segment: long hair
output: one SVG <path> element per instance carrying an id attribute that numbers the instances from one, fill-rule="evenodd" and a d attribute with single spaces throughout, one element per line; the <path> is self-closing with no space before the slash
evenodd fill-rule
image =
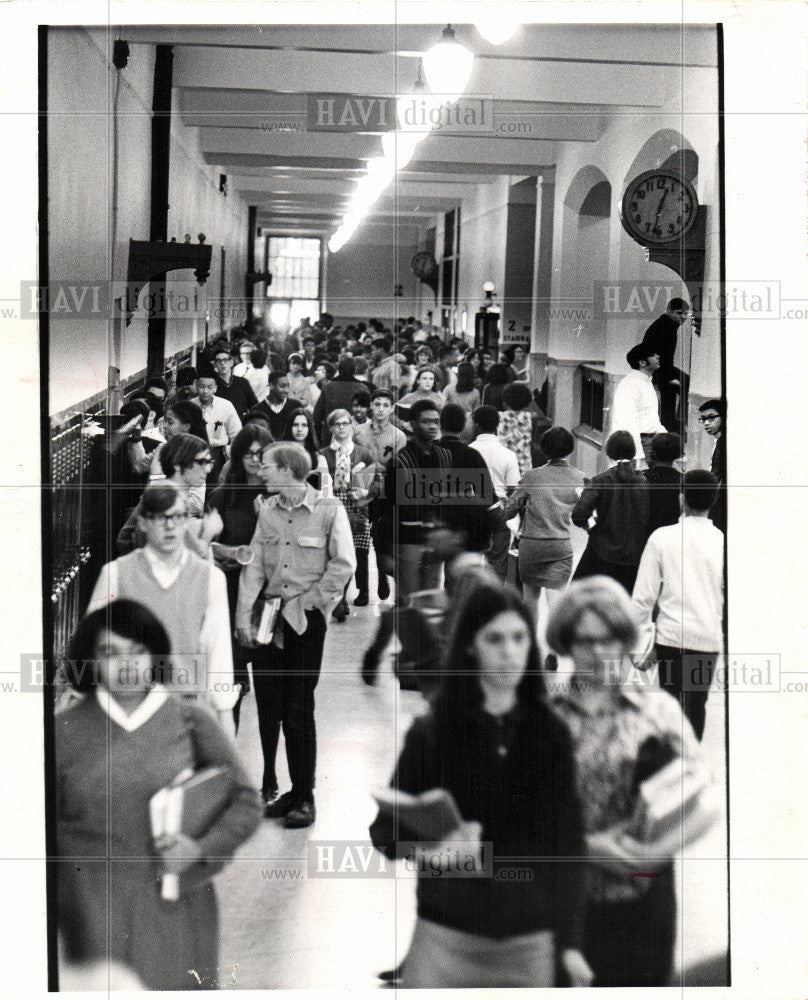
<path id="1" fill-rule="evenodd" d="M 461 362 L 457 367 L 457 379 L 454 391 L 458 393 L 464 393 L 471 392 L 475 387 L 475 374 L 473 366 L 468 362 Z"/>
<path id="2" fill-rule="evenodd" d="M 291 412 L 287 423 L 283 433 L 283 440 L 288 441 L 293 441 L 292 432 L 292 427 L 294 422 L 297 417 L 301 416 L 305 417 L 308 427 L 308 432 L 306 437 L 303 442 L 295 442 L 301 445 L 306 451 L 311 459 L 313 468 L 317 468 L 318 458 L 318 443 L 315 429 L 311 415 L 305 408 L 296 408 Z"/>
<path id="3" fill-rule="evenodd" d="M 449 643 L 443 665 L 441 686 L 434 706 L 439 717 L 446 720 L 460 719 L 483 705 L 483 694 L 479 681 L 479 666 L 471 650 L 471 643 L 478 632 L 500 614 L 514 611 L 525 623 L 531 638 L 525 673 L 517 690 L 517 699 L 520 704 L 544 700 L 545 688 L 540 669 L 540 657 L 535 636 L 536 628 L 532 614 L 515 589 L 499 580 L 486 579 L 474 573 L 461 585 L 454 613 L 451 618 Z"/>
<path id="4" fill-rule="evenodd" d="M 421 367 L 417 372 L 413 381 L 413 392 L 420 391 L 424 391 L 437 392 L 438 376 L 437 370 L 432 366 L 428 364 Z M 419 382 L 422 375 L 427 372 L 433 374 L 433 385 L 431 390 L 422 390 L 420 387 Z"/>
<path id="5" fill-rule="evenodd" d="M 247 476 L 243 460 L 253 445 L 259 443 L 264 448 L 273 442 L 272 436 L 264 426 L 256 423 L 249 423 L 242 427 L 232 442 L 227 473 L 224 480 L 225 491 L 224 496 L 225 506 L 230 507 L 237 505 L 241 490 L 247 483 Z"/>

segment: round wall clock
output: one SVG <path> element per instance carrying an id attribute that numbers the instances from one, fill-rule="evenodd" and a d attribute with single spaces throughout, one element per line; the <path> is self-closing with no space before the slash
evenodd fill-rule
<path id="1" fill-rule="evenodd" d="M 698 212 L 698 201 L 693 185 L 673 171 L 662 169 L 655 169 L 641 173 L 629 183 L 623 196 L 621 218 L 623 226 L 632 238 L 644 246 L 663 245 L 680 240 L 689 230 L 696 220 Z"/>

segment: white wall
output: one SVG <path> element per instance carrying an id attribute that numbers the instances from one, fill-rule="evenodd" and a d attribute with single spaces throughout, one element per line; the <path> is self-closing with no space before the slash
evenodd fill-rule
<path id="1" fill-rule="evenodd" d="M 468 315 L 468 339 L 473 340 L 475 315 L 484 299 L 483 283 L 493 281 L 497 293 L 501 295 L 504 288 L 506 257 L 509 190 L 512 178 L 501 175 L 490 183 L 475 185 L 472 195 L 464 199 L 461 210 L 460 249 L 460 270 L 458 290 L 458 314 L 466 310 Z"/>
<path id="2" fill-rule="evenodd" d="M 114 247 L 112 229 L 113 97 L 117 74 L 111 65 L 110 34 L 105 29 L 50 29 L 48 36 L 48 124 L 49 266 L 51 283 L 66 282 L 81 287 L 125 283 L 130 239 L 148 240 L 150 219 L 151 115 L 155 46 L 131 45 L 128 66 L 120 73 L 117 190 Z M 217 301 L 221 293 L 220 246 L 226 247 L 225 295 L 242 296 L 246 266 L 247 206 L 233 189 L 225 199 L 218 192 L 219 167 L 204 165 L 194 129 L 184 128 L 174 106 L 170 163 L 168 235 L 182 240 L 187 231 L 195 242 L 200 231 L 214 250 L 207 292 Z M 55 414 L 107 388 L 112 332 L 103 296 L 100 309 L 92 314 L 50 310 L 50 410 Z M 122 380 L 146 368 L 147 319 L 137 314 L 122 332 L 119 367 Z M 166 335 L 167 356 L 190 345 L 191 321 L 168 317 Z M 194 272 L 171 272 L 173 281 L 185 279 L 195 284 Z M 217 332 L 219 311 L 211 308 L 211 332 Z"/>
<path id="3" fill-rule="evenodd" d="M 418 232 L 415 228 L 369 225 L 361 230 L 337 253 L 328 253 L 325 288 L 325 307 L 334 317 L 366 319 L 373 317 L 389 319 L 419 314 L 418 280 L 411 270 L 411 261 L 418 248 Z M 397 299 L 394 294 L 397 283 L 403 285 L 403 295 Z"/>
<path id="4" fill-rule="evenodd" d="M 49 266 L 51 283 L 67 282 L 78 287 L 101 286 L 105 295 L 110 276 L 112 130 L 110 113 L 116 74 L 107 59 L 108 32 L 98 29 L 50 29 L 48 36 L 48 122 Z M 150 167 L 150 96 L 153 83 L 154 46 L 133 45 L 128 66 L 122 73 L 119 95 L 120 126 L 117 233 L 113 273 L 116 281 L 125 281 L 129 238 L 148 239 Z M 50 405 L 52 414 L 107 388 L 110 330 L 103 295 L 101 309 L 95 313 L 50 311 Z M 146 321 L 135 319 L 127 329 L 121 365 L 124 377 L 145 366 Z"/>

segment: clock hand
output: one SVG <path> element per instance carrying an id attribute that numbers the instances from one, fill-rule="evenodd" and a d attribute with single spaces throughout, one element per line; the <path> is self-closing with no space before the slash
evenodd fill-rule
<path id="1" fill-rule="evenodd" d="M 666 199 L 668 192 L 667 188 L 663 193 L 663 195 L 658 204 L 658 205 L 654 222 L 654 228 L 657 225 L 663 205 Z"/>

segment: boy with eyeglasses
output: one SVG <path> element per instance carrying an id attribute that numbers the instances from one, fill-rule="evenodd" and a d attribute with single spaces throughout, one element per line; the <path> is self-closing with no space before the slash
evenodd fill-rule
<path id="1" fill-rule="evenodd" d="M 145 538 L 145 545 L 105 565 L 98 578 L 87 611 L 91 613 L 116 599 L 131 599 L 148 608 L 164 625 L 171 641 L 175 693 L 206 703 L 217 715 L 220 723 L 229 735 L 235 733 L 231 710 L 238 698 L 238 689 L 234 682 L 225 574 L 209 561 L 189 550 L 185 541 L 189 502 L 183 491 L 169 480 L 149 484 L 142 496 L 138 514 L 138 526 Z"/>
<path id="2" fill-rule="evenodd" d="M 699 407 L 700 412 L 699 421 L 707 434 L 716 440 L 711 460 L 711 472 L 717 478 L 719 485 L 719 491 L 718 498 L 710 514 L 711 519 L 716 527 L 725 532 L 727 515 L 726 510 L 726 415 L 725 401 L 717 399 L 709 399 Z"/>

